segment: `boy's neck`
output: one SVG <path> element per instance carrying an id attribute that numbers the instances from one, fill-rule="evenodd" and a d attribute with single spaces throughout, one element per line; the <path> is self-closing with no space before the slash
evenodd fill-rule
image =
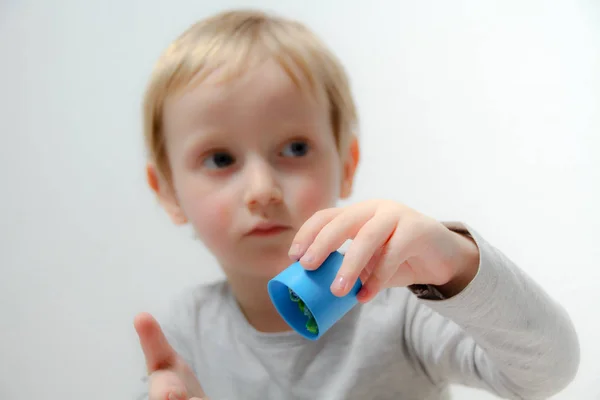
<path id="1" fill-rule="evenodd" d="M 267 287 L 268 279 L 259 277 L 245 276 L 233 276 L 233 274 L 227 276 L 232 292 L 242 312 L 250 325 L 260 332 L 283 332 L 291 329 L 287 323 L 281 317 L 272 303 L 268 294 Z"/>

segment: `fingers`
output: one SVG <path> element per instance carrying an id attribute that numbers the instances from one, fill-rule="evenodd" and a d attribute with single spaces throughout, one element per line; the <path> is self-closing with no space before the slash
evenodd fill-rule
<path id="1" fill-rule="evenodd" d="M 197 378 L 194 372 L 188 364 L 184 363 L 178 368 L 180 376 L 185 385 L 188 390 L 188 395 L 198 397 L 204 399 L 206 395 Z"/>
<path id="2" fill-rule="evenodd" d="M 305 254 L 308 247 L 312 244 L 322 228 L 326 225 L 342 212 L 342 209 L 336 208 L 322 210 L 316 213 L 305 222 L 296 234 L 289 252 L 289 256 L 294 260 L 298 260 Z"/>
<path id="3" fill-rule="evenodd" d="M 134 325 L 139 337 L 140 343 L 145 356 L 148 372 L 150 376 L 150 400 L 188 400 L 188 396 L 205 396 L 201 386 L 189 365 L 182 360 L 168 342 L 158 322 L 149 313 L 140 313 L 135 318 Z"/>
<path id="4" fill-rule="evenodd" d="M 381 256 L 385 250 L 385 246 L 376 250 L 375 254 L 369 261 L 364 269 L 360 272 L 359 278 L 363 284 L 368 281 L 374 269 L 378 265 Z"/>
<path id="5" fill-rule="evenodd" d="M 354 208 L 350 207 L 342 212 L 338 212 L 336 216 L 325 223 L 325 219 L 315 219 L 316 221 L 311 221 L 306 231 L 307 238 L 314 237 L 313 241 L 308 243 L 309 245 L 306 251 L 299 260 L 302 265 L 309 270 L 318 268 L 332 252 L 336 250 L 342 246 L 346 240 L 354 238 L 361 228 L 373 215 L 373 209 L 368 207 Z M 301 243 L 304 243 L 304 236 Z"/>
<path id="6" fill-rule="evenodd" d="M 356 281 L 370 261 L 375 255 L 378 249 L 383 247 L 394 232 L 397 222 L 397 218 L 391 217 L 385 213 L 381 213 L 374 216 L 361 227 L 345 256 L 342 264 L 334 281 L 331 286 L 332 293 L 337 296 L 344 296 L 349 293 Z M 377 266 L 376 265 L 371 274 L 377 274 Z"/>
<path id="7" fill-rule="evenodd" d="M 184 384 L 175 372 L 168 370 L 160 370 L 155 372 L 150 375 L 149 392 L 149 400 L 187 400 L 189 397 Z"/>
<path id="8" fill-rule="evenodd" d="M 411 267 L 405 261 L 409 256 L 410 244 L 414 237 L 407 228 L 408 224 L 404 223 L 399 225 L 387 243 L 384 250 L 379 257 L 377 265 L 373 266 L 373 271 L 369 276 L 368 280 L 364 283 L 357 297 L 360 302 L 369 302 L 379 291 L 383 289 L 388 281 L 393 278 L 396 283 L 400 286 L 404 286 L 414 282 L 414 273 Z"/>
<path id="9" fill-rule="evenodd" d="M 134 326 L 139 337 L 140 344 L 144 353 L 149 375 L 150 374 L 161 369 L 170 367 L 176 361 L 177 355 L 166 339 L 158 322 L 148 313 L 139 313 L 134 320 Z"/>
<path id="10" fill-rule="evenodd" d="M 336 250 L 348 239 L 354 239 L 345 255 L 342 265 L 331 285 L 331 293 L 340 297 L 348 294 L 358 278 L 362 280 L 363 286 L 358 297 L 360 301 L 370 300 L 382 289 L 392 283 L 397 286 L 405 286 L 415 282 L 415 271 L 407 261 L 419 247 L 424 251 L 422 245 L 428 224 L 421 215 L 410 209 L 397 203 L 383 201 L 362 202 L 350 207 L 329 209 L 317 213 L 304 224 L 295 237 L 290 253 L 292 258 L 300 261 L 303 267 L 309 270 L 318 268 L 332 252 Z"/>

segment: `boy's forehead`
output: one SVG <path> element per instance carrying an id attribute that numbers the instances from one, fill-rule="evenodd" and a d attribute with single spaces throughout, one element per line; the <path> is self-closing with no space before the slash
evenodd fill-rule
<path id="1" fill-rule="evenodd" d="M 326 96 L 322 91 L 314 93 L 298 86 L 290 76 L 275 60 L 270 59 L 262 63 L 254 66 L 237 77 L 223 79 L 223 70 L 216 70 L 205 77 L 201 83 L 191 86 L 180 94 L 167 99 L 164 110 L 164 123 L 168 131 L 187 131 L 200 124 L 219 125 L 231 121 L 233 117 L 243 117 L 252 114 L 266 115 L 270 118 L 291 120 L 298 119 L 306 119 L 310 114 L 321 113 L 327 108 Z"/>

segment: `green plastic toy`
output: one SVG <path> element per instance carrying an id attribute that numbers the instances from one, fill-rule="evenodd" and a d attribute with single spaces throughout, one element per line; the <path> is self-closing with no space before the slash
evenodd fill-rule
<path id="1" fill-rule="evenodd" d="M 306 323 L 306 329 L 310 332 L 314 334 L 318 334 L 318 327 L 316 321 L 308 308 L 306 307 L 304 303 L 298 296 L 295 292 L 289 289 L 290 299 L 294 302 L 298 303 L 298 306 L 300 310 L 308 319 Z"/>

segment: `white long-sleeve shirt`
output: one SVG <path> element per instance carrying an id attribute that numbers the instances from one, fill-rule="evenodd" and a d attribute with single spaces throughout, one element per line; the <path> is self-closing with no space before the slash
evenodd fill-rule
<path id="1" fill-rule="evenodd" d="M 394 288 L 385 290 L 369 303 L 356 306 L 317 341 L 310 341 L 293 332 L 263 333 L 256 331 L 244 318 L 226 282 L 196 287 L 178 300 L 167 317 L 160 321 L 170 343 L 194 370 L 207 395 L 213 400 L 317 399 L 321 400 L 362 399 L 442 400 L 449 398 L 448 386 L 455 383 L 483 389 L 507 399 L 545 399 L 566 387 L 576 374 L 579 363 L 579 344 L 575 330 L 567 314 L 541 288 L 510 260 L 471 229 L 455 224 L 452 228 L 472 236 L 480 249 L 480 265 L 476 277 L 460 294 L 448 299 L 436 298 L 428 287 Z M 144 378 L 139 399 L 147 399 L 147 384 Z"/>

